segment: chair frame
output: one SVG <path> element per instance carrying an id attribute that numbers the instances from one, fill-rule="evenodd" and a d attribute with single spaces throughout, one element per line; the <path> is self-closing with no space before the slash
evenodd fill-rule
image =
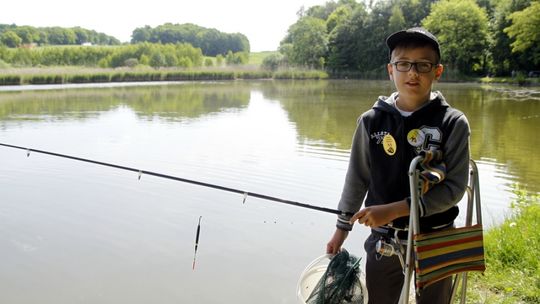
<path id="1" fill-rule="evenodd" d="M 411 199 L 409 222 L 408 237 L 406 251 L 406 256 L 404 268 L 404 284 L 401 292 L 399 304 L 409 304 L 409 294 L 410 286 L 414 272 L 414 258 L 413 237 L 420 232 L 419 227 L 419 219 L 418 208 L 420 195 L 419 178 L 420 172 L 417 168 L 424 158 L 423 156 L 417 156 L 411 162 L 409 169 L 409 179 Z M 465 222 L 466 227 L 472 226 L 473 216 L 475 210 L 477 224 L 482 224 L 481 205 L 480 189 L 479 181 L 478 168 L 474 160 L 471 159 L 469 165 L 469 181 L 466 189 L 467 197 L 467 210 Z M 457 274 L 453 275 L 452 291 L 451 296 L 450 303 L 454 303 L 457 295 L 457 291 L 461 283 L 460 304 L 466 304 L 467 278 L 467 272 Z"/>

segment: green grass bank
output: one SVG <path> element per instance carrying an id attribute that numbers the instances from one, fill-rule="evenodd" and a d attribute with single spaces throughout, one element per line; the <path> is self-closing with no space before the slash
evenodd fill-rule
<path id="1" fill-rule="evenodd" d="M 516 189 L 517 199 L 511 204 L 512 212 L 501 225 L 490 229 L 485 232 L 484 239 L 486 266 L 485 274 L 469 273 L 467 303 L 502 303 L 506 304 L 527 303 L 540 303 L 540 196 L 529 194 L 521 190 Z"/>

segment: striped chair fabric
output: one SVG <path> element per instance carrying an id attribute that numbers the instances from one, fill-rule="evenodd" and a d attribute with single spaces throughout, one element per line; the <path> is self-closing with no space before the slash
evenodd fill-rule
<path id="1" fill-rule="evenodd" d="M 416 274 L 416 289 L 420 290 L 431 284 L 454 274 L 467 271 L 485 271 L 483 239 L 483 230 L 482 225 L 474 225 L 474 226 L 450 229 L 436 232 L 414 235 L 414 248 L 416 256 L 415 262 Z"/>

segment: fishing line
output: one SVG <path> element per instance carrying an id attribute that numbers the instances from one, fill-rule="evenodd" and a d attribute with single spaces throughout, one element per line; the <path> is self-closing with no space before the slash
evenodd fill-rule
<path id="1" fill-rule="evenodd" d="M 237 189 L 209 183 L 193 180 L 161 173 L 138 169 L 130 167 L 99 161 L 53 152 L 42 150 L 28 148 L 4 143 L 0 143 L 0 146 L 16 149 L 24 150 L 29 157 L 31 152 L 49 155 L 57 157 L 63 158 L 105 166 L 128 171 L 136 172 L 139 180 L 143 174 L 144 174 L 166 179 L 192 184 L 200 186 L 239 194 L 243 195 L 244 204 L 248 196 L 284 204 L 330 213 L 339 215 L 352 216 L 354 213 L 347 212 L 343 212 L 339 210 L 318 206 L 280 198 L 258 193 L 245 191 Z"/>

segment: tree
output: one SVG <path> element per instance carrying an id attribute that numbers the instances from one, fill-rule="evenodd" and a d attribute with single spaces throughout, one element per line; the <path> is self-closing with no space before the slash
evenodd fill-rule
<path id="1" fill-rule="evenodd" d="M 330 15 L 335 11 L 339 4 L 333 1 L 329 1 L 322 5 L 318 5 L 310 7 L 305 13 L 305 16 L 313 17 L 318 19 L 327 20 Z"/>
<path id="2" fill-rule="evenodd" d="M 512 52 L 523 52 L 532 51 L 530 60 L 537 66 L 540 62 L 540 1 L 534 1 L 530 6 L 523 10 L 512 13 L 508 18 L 513 23 L 503 31 L 511 38 L 516 40 L 511 44 Z"/>
<path id="3" fill-rule="evenodd" d="M 401 9 L 398 5 L 394 5 L 392 9 L 392 14 L 389 20 L 389 25 L 388 27 L 390 32 L 395 32 L 401 30 L 405 28 L 405 19 L 403 13 Z"/>
<path id="4" fill-rule="evenodd" d="M 345 6 L 340 6 L 334 10 L 326 20 L 327 28 L 328 33 L 331 33 L 336 27 L 338 25 L 343 23 L 350 18 L 350 16 L 352 13 L 352 8 L 349 6 L 343 5 Z"/>
<path id="5" fill-rule="evenodd" d="M 320 58 L 326 56 L 328 45 L 328 35 L 326 31 L 326 24 L 324 20 L 317 18 L 307 16 L 299 19 L 296 23 L 289 27 L 288 35 L 281 44 L 287 44 L 289 40 L 292 46 L 286 55 L 290 63 L 301 66 L 306 66 L 320 68 Z"/>
<path id="6" fill-rule="evenodd" d="M 530 0 L 500 0 L 492 2 L 494 3 L 490 9 L 492 13 L 490 25 L 490 31 L 492 36 L 492 40 L 490 49 L 491 61 L 491 71 L 496 75 L 510 75 L 512 70 L 519 70 L 530 66 L 529 60 L 527 58 L 527 54 L 530 52 L 513 53 L 511 49 L 511 44 L 514 40 L 507 35 L 503 30 L 511 25 L 511 20 L 507 17 L 514 12 L 523 10 L 530 4 Z"/>
<path id="7" fill-rule="evenodd" d="M 404 18 L 404 23 L 403 28 L 408 28 L 421 26 L 422 20 L 429 15 L 431 8 L 431 4 L 438 0 L 398 0 L 393 6 L 399 6 Z"/>
<path id="8" fill-rule="evenodd" d="M 48 40 L 50 44 L 55 45 L 66 45 L 75 44 L 76 42 L 77 36 L 76 36 L 74 31 L 70 29 L 58 27 L 51 27 L 53 28 L 48 28 Z"/>
<path id="9" fill-rule="evenodd" d="M 392 14 L 391 6 L 391 2 L 378 1 L 372 6 L 371 11 L 367 17 L 362 28 L 359 29 L 360 43 L 358 47 L 359 51 L 356 58 L 358 62 L 358 66 L 361 71 L 375 71 L 386 77 L 386 71 L 385 67 L 389 60 L 389 55 L 385 41 L 386 37 L 392 32 L 388 28 L 390 18 Z"/>
<path id="10" fill-rule="evenodd" d="M 132 34 L 132 43 L 147 42 L 158 43 L 188 43 L 197 48 L 201 49 L 206 56 L 215 56 L 219 54 L 225 55 L 230 49 L 233 53 L 240 52 L 250 52 L 250 46 L 249 41 L 245 35 L 238 33 L 231 34 L 223 33 L 215 29 L 209 29 L 193 24 L 178 24 L 166 23 L 153 28 L 147 26 L 135 29 Z"/>
<path id="11" fill-rule="evenodd" d="M 21 26 L 14 29 L 15 33 L 22 39 L 22 43 L 25 44 L 30 44 L 39 40 L 39 35 L 38 31 L 34 28 L 29 26 Z"/>
<path id="12" fill-rule="evenodd" d="M 445 62 L 452 68 L 456 68 L 461 72 L 467 74 L 486 72 L 488 41 L 488 19 L 485 10 L 479 7 L 474 0 L 442 0 L 433 4 L 431 14 L 423 20 L 423 25 L 436 36 L 437 36 L 441 45 L 442 59 Z"/>
<path id="13" fill-rule="evenodd" d="M 146 25 L 142 28 L 137 28 L 132 32 L 132 36 L 131 43 L 147 42 L 151 40 L 150 39 L 152 35 L 152 29 L 150 26 Z"/>
<path id="14" fill-rule="evenodd" d="M 329 35 L 329 52 L 327 60 L 328 68 L 334 71 L 351 71 L 360 69 L 359 55 L 362 51 L 362 46 L 364 39 L 364 33 L 363 29 L 365 25 L 368 15 L 363 5 L 361 6 L 357 6 L 351 14 L 346 19 L 342 19 Z"/>
<path id="15" fill-rule="evenodd" d="M 2 34 L 1 39 L 2 43 L 7 46 L 13 48 L 20 46 L 22 42 L 22 39 L 14 32 L 10 30 L 8 31 L 6 31 Z"/>
<path id="16" fill-rule="evenodd" d="M 88 42 L 90 42 L 88 31 L 84 29 L 79 27 L 76 27 L 72 29 L 75 34 L 76 38 L 76 44 L 80 44 L 78 45 Z"/>

